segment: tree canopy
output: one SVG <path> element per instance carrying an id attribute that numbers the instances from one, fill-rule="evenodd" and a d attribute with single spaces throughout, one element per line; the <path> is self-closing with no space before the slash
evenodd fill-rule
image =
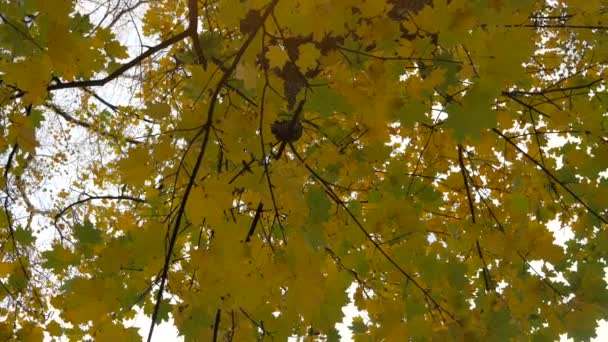
<path id="1" fill-rule="evenodd" d="M 342 320 L 350 286 L 355 283 L 354 304 L 370 318 L 355 317 L 350 327 L 357 341 L 438 340 L 556 340 L 563 333 L 577 341 L 593 338 L 598 320 L 608 318 L 608 295 L 605 275 L 608 259 L 608 128 L 606 81 L 608 73 L 608 2 L 597 0 L 103 0 L 23 0 L 0 2 L 0 318 L 0 340 L 140 340 L 138 329 L 123 324 L 141 310 L 151 318 L 148 340 L 159 322 L 171 321 L 186 341 L 285 340 L 291 335 L 311 340 L 339 341 L 335 324 Z M 557 242 L 558 232 L 569 237 Z"/>

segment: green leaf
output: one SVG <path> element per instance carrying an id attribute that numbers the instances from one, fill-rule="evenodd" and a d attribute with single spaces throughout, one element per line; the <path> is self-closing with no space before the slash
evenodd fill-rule
<path id="1" fill-rule="evenodd" d="M 597 320 L 598 318 L 595 312 L 594 312 L 587 307 L 586 309 L 575 309 L 565 315 L 564 320 L 566 327 L 568 330 L 568 337 L 573 339 L 575 342 L 582 341 L 589 341 L 596 336 Z"/>
<path id="2" fill-rule="evenodd" d="M 316 225 L 328 221 L 330 217 L 329 210 L 330 212 L 331 205 L 330 201 L 324 191 L 320 189 L 315 187 L 308 191 L 306 198 L 306 201 L 310 210 L 309 216 L 311 224 Z"/>
<path id="3" fill-rule="evenodd" d="M 74 236 L 80 244 L 89 245 L 97 244 L 102 241 L 101 236 L 101 232 L 95 228 L 91 221 L 85 221 L 84 224 L 78 224 L 74 225 Z"/>
<path id="4" fill-rule="evenodd" d="M 382 198 L 383 197 L 381 192 L 376 189 L 371 189 L 369 190 L 367 198 L 368 202 L 373 203 L 379 202 Z"/>
<path id="5" fill-rule="evenodd" d="M 322 224 L 310 224 L 306 229 L 304 233 L 305 238 L 308 243 L 314 248 L 322 247 L 326 245 L 326 235 Z"/>
<path id="6" fill-rule="evenodd" d="M 577 270 L 569 280 L 577 296 L 589 303 L 595 303 L 599 305 L 602 305 L 608 302 L 608 287 L 604 277 L 605 264 L 601 262 L 582 262 L 577 265 Z"/>
<path id="7" fill-rule="evenodd" d="M 91 31 L 94 27 L 94 26 L 90 21 L 90 16 L 88 15 L 83 15 L 80 13 L 76 12 L 70 23 L 70 30 L 73 32 L 81 34 L 87 33 Z"/>
<path id="8" fill-rule="evenodd" d="M 459 73 L 462 68 L 462 64 L 455 62 L 448 62 L 451 61 L 458 61 L 452 54 L 445 50 L 435 56 L 433 63 L 436 66 L 446 71 L 445 74 L 445 80 L 439 87 L 443 92 L 447 91 L 447 88 L 460 83 Z"/>
<path id="9" fill-rule="evenodd" d="M 15 268 L 14 272 L 12 272 L 9 276 L 8 282 L 9 286 L 15 289 L 20 292 L 24 290 L 27 287 L 28 283 L 28 277 L 24 273 L 21 265 L 19 263 Z M 24 266 L 22 267 L 27 267 L 27 265 L 24 261 Z"/>
<path id="10" fill-rule="evenodd" d="M 327 338 L 326 342 L 338 342 L 342 341 L 341 335 L 340 335 L 338 330 L 334 328 L 329 331 L 326 336 Z"/>
<path id="11" fill-rule="evenodd" d="M 40 128 L 45 119 L 43 111 L 35 109 L 33 109 L 32 111 L 31 109 L 30 115 L 32 122 L 33 126 L 36 128 Z"/>
<path id="12" fill-rule="evenodd" d="M 147 104 L 144 113 L 148 116 L 154 119 L 160 120 L 166 117 L 170 114 L 171 109 L 170 105 L 164 102 L 152 102 Z"/>
<path id="13" fill-rule="evenodd" d="M 492 108 L 492 104 L 496 95 L 482 84 L 476 84 L 467 92 L 463 99 L 459 100 L 460 103 L 454 102 L 447 105 L 446 110 L 448 113 L 447 126 L 454 129 L 454 138 L 458 141 L 462 141 L 466 137 L 474 139 L 480 138 L 483 131 L 487 129 L 495 127 L 497 122 L 496 113 Z"/>
<path id="14" fill-rule="evenodd" d="M 74 237 L 78 242 L 77 248 L 81 250 L 85 253 L 85 256 L 90 256 L 92 252 L 94 246 L 102 241 L 101 232 L 94 227 L 92 221 L 85 221 L 84 224 L 78 224 L 74 225 Z"/>
<path id="15" fill-rule="evenodd" d="M 463 291 L 467 283 L 466 272 L 467 268 L 465 264 L 456 259 L 453 259 L 449 261 L 449 266 L 445 268 L 446 270 L 448 282 L 449 286 L 459 291 Z"/>
<path id="16" fill-rule="evenodd" d="M 352 108 L 344 98 L 344 97 L 338 94 L 328 86 L 320 86 L 312 89 L 310 94 L 306 101 L 305 106 L 305 110 L 319 113 L 322 117 L 328 117 L 335 112 L 344 113 L 352 112 Z"/>
<path id="17" fill-rule="evenodd" d="M 429 121 L 427 114 L 430 108 L 429 104 L 423 101 L 406 101 L 399 99 L 394 101 L 400 101 L 400 103 L 394 103 L 393 106 L 395 109 L 392 113 L 392 119 L 398 122 L 404 127 L 413 127 L 415 123 L 421 122 L 425 122 Z"/>
<path id="18" fill-rule="evenodd" d="M 572 183 L 576 183 L 577 181 L 576 174 L 575 170 L 571 167 L 565 166 L 565 165 L 560 169 L 558 171 L 554 173 L 558 179 L 565 184 Z"/>
<path id="19" fill-rule="evenodd" d="M 27 247 L 31 246 L 35 243 L 36 239 L 33 235 L 31 230 L 27 230 L 20 226 L 18 226 L 14 231 L 13 235 L 16 242 L 21 245 Z"/>
<path id="20" fill-rule="evenodd" d="M 199 33 L 199 41 L 205 57 L 207 59 L 216 58 L 220 58 L 223 50 L 223 42 L 222 36 L 219 32 L 206 30 Z"/>
<path id="21" fill-rule="evenodd" d="M 361 316 L 355 316 L 357 317 L 353 317 L 352 323 L 349 327 L 354 334 L 362 334 L 366 332 L 367 332 L 368 328 L 363 319 Z"/>
<path id="22" fill-rule="evenodd" d="M 215 312 L 211 312 L 210 308 L 199 306 L 196 307 L 183 309 L 182 314 L 187 314 L 186 318 L 179 327 L 180 335 L 184 336 L 186 341 L 196 341 L 198 336 L 201 334 L 201 330 L 207 332 L 211 336 L 212 329 L 214 322 Z"/>
<path id="23" fill-rule="evenodd" d="M 515 332 L 513 325 L 511 323 L 511 315 L 507 307 L 502 307 L 495 310 L 489 311 L 486 315 L 488 326 L 493 327 L 488 332 L 487 339 L 494 341 L 509 341 L 512 336 L 514 336 Z"/>
<path id="24" fill-rule="evenodd" d="M 527 197 L 523 194 L 521 193 L 517 193 L 512 196 L 512 203 L 511 207 L 516 213 L 520 213 L 524 214 L 528 212 L 529 210 L 529 201 Z"/>
<path id="25" fill-rule="evenodd" d="M 172 305 L 170 304 L 168 300 L 162 300 L 159 307 L 157 325 L 163 322 L 164 321 L 168 321 L 169 319 L 169 313 L 170 313 L 172 309 Z M 151 316 L 153 312 L 154 308 L 154 303 L 150 302 L 149 301 L 145 307 L 144 305 L 144 313 Z"/>
<path id="26" fill-rule="evenodd" d="M 69 266 L 78 264 L 78 257 L 69 249 L 58 243 L 56 243 L 51 250 L 42 252 L 41 255 L 45 260 L 42 265 L 44 268 L 51 269 L 56 272 L 61 272 L 66 270 Z"/>

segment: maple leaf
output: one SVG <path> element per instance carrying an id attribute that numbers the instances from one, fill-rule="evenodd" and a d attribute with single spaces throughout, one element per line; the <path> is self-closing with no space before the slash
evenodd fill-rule
<path id="1" fill-rule="evenodd" d="M 593 338 L 599 321 L 608 318 L 605 274 L 608 219 L 608 120 L 606 114 L 605 10 L 598 1 L 567 0 L 549 1 L 316 0 L 304 1 L 253 0 L 117 2 L 100 15 L 87 1 L 0 1 L 0 150 L 3 156 L 0 175 L 0 301 L 0 340 L 140 340 L 139 328 L 123 324 L 141 314 L 151 318 L 144 338 L 152 339 L 160 322 L 167 322 L 185 339 L 208 341 L 313 339 L 334 341 L 351 336 L 355 341 L 386 340 L 557 340 L 564 334 L 578 341 Z M 339 328 L 349 304 L 366 313 L 348 314 L 352 323 Z M 295 123 L 295 134 L 288 134 L 287 123 Z"/>
<path id="2" fill-rule="evenodd" d="M 289 58 L 286 52 L 281 48 L 277 46 L 271 46 L 266 54 L 266 55 L 269 60 L 272 67 L 277 67 L 282 68 L 288 60 Z"/>

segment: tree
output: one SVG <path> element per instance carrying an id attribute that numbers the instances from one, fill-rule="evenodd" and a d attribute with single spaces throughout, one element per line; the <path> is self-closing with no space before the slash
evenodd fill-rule
<path id="1" fill-rule="evenodd" d="M 357 317 L 351 326 L 357 340 L 521 340 L 556 340 L 561 333 L 580 341 L 593 337 L 598 320 L 608 318 L 608 294 L 604 277 L 608 259 L 608 118 L 606 114 L 607 32 L 604 1 L 326 0 L 168 0 L 146 1 L 25 0 L 0 2 L 0 151 L 4 159 L 1 183 L 0 339 L 42 340 L 44 336 L 104 340 L 140 339 L 136 329 L 122 325 L 141 308 L 152 319 L 148 339 L 157 323 L 171 319 L 186 340 L 285 340 L 292 335 L 334 342 L 340 338 L 334 324 L 342 320 L 347 288 L 355 282 L 354 303 L 369 314 L 369 323 Z M 560 246 L 554 238 L 555 225 L 573 235 Z"/>

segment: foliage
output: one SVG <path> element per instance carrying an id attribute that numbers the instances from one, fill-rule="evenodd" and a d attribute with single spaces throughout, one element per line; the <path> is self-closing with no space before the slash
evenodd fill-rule
<path id="1" fill-rule="evenodd" d="M 369 314 L 369 321 L 357 316 L 350 326 L 356 340 L 526 340 L 557 340 L 562 333 L 580 341 L 593 337 L 598 319 L 608 319 L 608 295 L 603 273 L 608 261 L 608 126 L 606 87 L 608 37 L 605 1 L 571 0 L 466 1 L 462 0 L 287 0 L 151 1 L 24 0 L 0 2 L 0 151 L 4 159 L 1 176 L 0 339 L 41 341 L 45 335 L 56 339 L 138 340 L 137 330 L 122 325 L 141 309 L 152 318 L 150 337 L 156 324 L 171 318 L 185 340 L 286 340 L 289 335 L 338 341 L 335 323 L 342 321 L 347 288 L 355 282 L 354 304 Z M 572 231 L 572 238 L 559 246 L 548 222 Z"/>

